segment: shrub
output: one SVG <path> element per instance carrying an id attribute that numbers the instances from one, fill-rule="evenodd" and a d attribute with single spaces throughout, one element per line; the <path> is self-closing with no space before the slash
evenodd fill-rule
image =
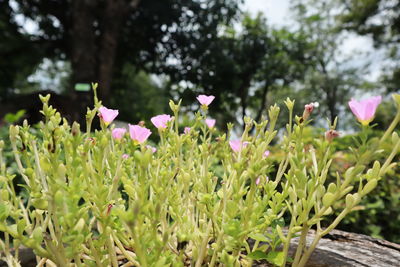
<path id="1" fill-rule="evenodd" d="M 153 117 L 152 122 L 158 129 L 160 141 L 156 149 L 148 145 L 146 140 L 151 133 L 144 125 L 129 125 L 129 131 L 112 129 L 112 121 L 119 111 L 107 109 L 95 98 L 95 108 L 87 110 L 87 132 L 81 132 L 77 122 L 70 125 L 48 102 L 50 96 L 42 97 L 44 120 L 35 133 L 26 122 L 21 126 L 11 126 L 9 131 L 11 144 L 17 166 L 24 183 L 16 185 L 13 181 L 14 177 L 2 163 L 0 170 L 0 230 L 6 237 L 0 244 L 4 259 L 10 264 L 16 264 L 17 258 L 12 255 L 10 248 L 22 245 L 32 248 L 41 264 L 52 263 L 62 267 L 71 264 L 78 266 L 167 266 L 204 265 L 213 266 L 217 264 L 251 266 L 253 260 L 265 259 L 273 264 L 283 266 L 291 260 L 294 266 L 304 266 L 319 240 L 336 226 L 377 184 L 379 179 L 393 167 L 392 160 L 400 145 L 399 137 L 395 133 L 391 139 L 393 150 L 382 165 L 376 160 L 370 168 L 366 168 L 361 160 L 342 175 L 338 173 L 334 182 L 327 181 L 335 148 L 331 142 L 337 135 L 334 122 L 324 136 L 310 144 L 305 142 L 303 132 L 309 121 L 312 110 L 308 105 L 301 117 L 296 116 L 292 122 L 294 101 L 288 99 L 285 103 L 291 115 L 278 149 L 269 152 L 271 142 L 276 136 L 275 124 L 280 110 L 276 104 L 269 109 L 269 121 L 255 122 L 249 118 L 245 118 L 246 126 L 241 137 L 234 141 L 230 132 L 220 135 L 207 115 L 210 98 L 198 97 L 202 108 L 196 115 L 192 125 L 181 134 L 178 127 L 180 104 L 170 103 L 173 114 Z M 355 154 L 369 163 L 375 157 L 381 142 L 377 139 L 369 141 L 365 139 Z M 300 243 L 292 260 L 288 256 L 289 240 L 300 234 Z M 309 248 L 305 247 L 307 231 L 312 227 L 316 228 L 316 236 Z M 100 117 L 102 130 L 91 132 L 91 124 L 98 113 Z M 324 229 L 320 222 L 335 211 L 339 215 Z M 270 158 L 271 153 L 281 157 L 276 165 Z M 344 206 L 334 207 L 339 200 L 344 200 Z M 16 186 L 24 192 L 19 196 L 16 192 Z M 375 148 L 367 157 L 363 153 Z M 281 230 L 284 226 L 288 227 L 287 233 Z M 283 220 L 285 213 L 290 220 Z M 393 128 L 384 137 L 390 136 Z"/>

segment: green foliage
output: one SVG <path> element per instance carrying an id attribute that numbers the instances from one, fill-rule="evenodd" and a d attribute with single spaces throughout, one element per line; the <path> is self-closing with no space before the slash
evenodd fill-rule
<path id="1" fill-rule="evenodd" d="M 399 1 L 371 0 L 337 0 L 342 4 L 343 10 L 338 17 L 341 29 L 353 31 L 361 35 L 372 37 L 376 47 L 383 48 L 386 53 L 386 58 L 392 62 L 391 66 L 385 66 L 382 70 L 381 80 L 388 92 L 398 92 L 400 85 L 400 67 L 398 63 L 400 56 L 399 50 L 400 40 L 400 16 Z"/>
<path id="2" fill-rule="evenodd" d="M 139 71 L 131 64 L 126 64 L 122 70 L 122 73 L 119 74 L 114 82 L 113 93 L 109 102 L 111 106 L 118 107 L 120 114 L 119 119 L 123 121 L 144 121 L 148 120 L 149 114 L 160 114 L 166 112 L 168 107 L 168 96 L 164 87 L 166 85 L 160 84 L 164 81 L 159 80 L 159 84 L 143 71 Z"/>
<path id="3" fill-rule="evenodd" d="M 13 124 L 18 122 L 25 116 L 26 112 L 25 110 L 20 110 L 16 113 L 7 113 L 4 118 L 4 120 L 6 123 Z"/>
<path id="4" fill-rule="evenodd" d="M 400 168 L 396 165 L 392 170 L 387 173 L 379 183 L 376 189 L 369 194 L 354 208 L 354 212 L 350 214 L 338 225 L 338 229 L 369 235 L 378 238 L 382 238 L 394 242 L 400 243 L 400 227 L 398 222 L 400 221 L 400 210 L 398 209 L 400 201 Z M 346 169 L 357 160 L 349 149 L 350 147 L 354 147 L 354 138 L 359 138 L 360 134 L 353 136 L 346 136 L 335 141 L 335 145 L 337 149 L 343 151 L 342 153 L 337 155 L 333 163 L 333 168 L 340 172 Z M 384 151 L 381 156 L 383 161 L 384 154 L 387 154 L 391 150 L 390 143 L 383 145 Z M 379 131 L 370 132 L 371 136 L 379 137 L 382 133 Z M 340 202 L 335 205 L 339 207 L 345 204 Z M 330 218 L 328 222 L 333 220 L 335 218 Z M 335 179 L 333 176 L 331 180 Z M 397 161 L 398 157 L 394 160 Z"/>
<path id="5" fill-rule="evenodd" d="M 158 130 L 160 138 L 156 153 L 143 141 L 135 142 L 126 135 L 119 139 L 115 138 L 102 117 L 102 130 L 81 132 L 76 122 L 71 125 L 49 104 L 50 95 L 42 97 L 44 121 L 39 124 L 39 131 L 33 131 L 25 121 L 22 126 L 11 125 L 9 131 L 11 146 L 22 182 L 15 185 L 15 177 L 3 163 L 4 142 L 0 141 L 0 230 L 6 237 L 0 244 L 4 248 L 5 260 L 10 264 L 17 260 L 9 250 L 11 243 L 16 248 L 23 245 L 33 249 L 39 260 L 51 261 L 57 265 L 118 266 L 124 261 L 137 266 L 182 266 L 189 264 L 197 266 L 233 265 L 250 266 L 254 260 L 264 259 L 273 264 L 283 266 L 291 260 L 296 267 L 304 266 L 321 237 L 329 233 L 349 213 L 359 205 L 364 197 L 376 187 L 379 179 L 393 170 L 392 159 L 400 149 L 400 138 L 394 134 L 390 141 L 385 139 L 392 131 L 391 126 L 380 142 L 377 138 L 368 138 L 369 128 L 363 128 L 360 144 L 351 151 L 357 160 L 353 166 L 338 174 L 333 182 L 328 179 L 336 151 L 331 139 L 307 137 L 309 120 L 293 115 L 294 101 L 287 99 L 285 103 L 294 121 L 290 120 L 282 137 L 275 149 L 280 151 L 280 157 L 275 160 L 265 155 L 277 133 L 275 127 L 280 108 L 275 105 L 269 109 L 270 121 L 257 122 L 245 117 L 245 128 L 238 143 L 229 140 L 231 133 L 221 134 L 204 124 L 209 108 L 204 106 L 194 116 L 189 134 L 179 132 L 179 115 L 180 104 L 170 103 L 174 118 Z M 301 239 L 293 260 L 288 257 L 289 245 L 292 238 L 299 235 Z M 86 120 L 90 126 L 102 104 L 95 98 L 95 108 L 87 110 Z M 386 155 L 382 155 L 383 163 L 374 160 L 373 166 L 365 167 L 380 155 L 378 148 L 383 142 L 392 147 Z M 316 237 L 310 247 L 305 247 L 307 231 L 316 227 Z M 320 223 L 334 212 L 338 212 L 337 218 L 323 229 Z M 256 132 L 250 133 L 254 125 Z M 16 188 L 23 191 L 19 195 Z M 288 231 L 281 230 L 285 225 Z"/>

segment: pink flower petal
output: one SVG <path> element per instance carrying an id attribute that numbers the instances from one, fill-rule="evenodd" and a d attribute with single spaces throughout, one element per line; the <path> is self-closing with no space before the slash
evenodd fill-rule
<path id="1" fill-rule="evenodd" d="M 99 115 L 102 120 L 107 124 L 109 124 L 118 116 L 119 112 L 118 110 L 109 109 L 103 106 L 99 108 Z"/>
<path id="2" fill-rule="evenodd" d="M 214 127 L 216 122 L 216 120 L 214 119 L 206 119 L 205 122 L 206 124 L 210 129 Z"/>
<path id="3" fill-rule="evenodd" d="M 375 115 L 377 107 L 381 102 L 383 97 L 379 96 L 375 96 L 367 99 L 365 99 L 361 101 L 357 101 L 353 99 L 348 103 L 351 110 L 356 117 L 361 123 L 365 125 L 369 124 L 370 121 L 372 121 Z"/>
<path id="4" fill-rule="evenodd" d="M 172 120 L 173 119 L 170 115 L 162 114 L 163 115 L 158 115 L 151 118 L 151 121 L 155 127 L 159 129 L 161 128 L 163 129 L 167 127 L 167 122 Z"/>
<path id="5" fill-rule="evenodd" d="M 124 128 L 116 128 L 112 130 L 112 136 L 113 138 L 118 140 L 122 139 L 122 138 L 124 135 L 126 131 L 126 129 Z"/>
<path id="6" fill-rule="evenodd" d="M 241 141 L 241 140 L 233 140 L 229 141 L 230 146 L 233 151 L 236 152 L 238 152 L 243 148 L 245 147 L 250 143 L 246 141 L 244 142 Z"/>
<path id="7" fill-rule="evenodd" d="M 142 127 L 138 125 L 133 125 L 129 124 L 129 130 L 131 139 L 138 142 L 138 143 L 142 143 L 147 140 L 150 135 L 151 135 L 151 131 L 148 129 L 144 127 Z"/>
<path id="8" fill-rule="evenodd" d="M 197 100 L 199 101 L 201 105 L 203 105 L 207 106 L 211 104 L 211 103 L 215 98 L 215 96 L 209 95 L 211 96 L 203 95 L 199 95 L 198 97 L 197 95 Z"/>

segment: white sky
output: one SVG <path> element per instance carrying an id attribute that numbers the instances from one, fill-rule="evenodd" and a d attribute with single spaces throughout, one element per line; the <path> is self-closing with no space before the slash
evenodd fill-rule
<path id="1" fill-rule="evenodd" d="M 246 10 L 253 14 L 257 14 L 257 12 L 262 12 L 267 16 L 268 21 L 274 25 L 287 25 L 290 20 L 289 17 L 289 6 L 290 0 L 245 0 L 244 6 L 245 10 Z"/>
<path id="2" fill-rule="evenodd" d="M 375 80 L 379 77 L 381 66 L 383 59 L 383 51 L 376 51 L 373 47 L 373 43 L 371 38 L 363 36 L 358 36 L 352 32 L 346 38 L 341 47 L 343 56 L 355 54 L 355 51 L 363 53 L 363 55 L 360 55 L 358 60 L 354 60 L 354 64 L 362 65 L 364 62 L 369 61 L 375 63 L 370 66 L 371 73 L 366 78 L 371 81 Z M 244 0 L 244 10 L 250 12 L 253 16 L 260 12 L 264 13 L 269 24 L 276 26 L 289 26 L 292 21 L 290 17 L 291 16 L 289 8 L 290 6 L 290 0 Z"/>

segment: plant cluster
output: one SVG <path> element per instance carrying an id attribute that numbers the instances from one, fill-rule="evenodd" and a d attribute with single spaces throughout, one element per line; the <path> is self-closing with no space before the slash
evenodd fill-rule
<path id="1" fill-rule="evenodd" d="M 289 121 L 276 151 L 272 151 L 270 145 L 277 134 L 275 127 L 280 109 L 277 105 L 270 107 L 268 119 L 258 122 L 246 117 L 244 133 L 237 140 L 231 135 L 232 124 L 227 125 L 229 130 L 226 134 L 218 133 L 214 120 L 207 116 L 208 109 L 215 97 L 202 95 L 197 98 L 202 107 L 195 115 L 193 123 L 182 130 L 179 126 L 180 103 L 169 102 L 173 116 L 164 114 L 153 117 L 151 121 L 158 130 L 160 140 L 157 147 L 149 146 L 147 139 L 153 133 L 141 123 L 124 128 L 113 128 L 112 123 L 119 111 L 105 108 L 95 95 L 95 107 L 86 111 L 86 131 L 82 132 L 78 123 L 69 124 L 49 103 L 50 96 L 42 97 L 44 120 L 35 133 L 25 121 L 22 126 L 11 126 L 9 132 L 11 144 L 18 170 L 24 182 L 15 184 L 15 175 L 9 172 L 0 154 L 0 230 L 5 236 L 0 243 L 1 257 L 11 266 L 18 266 L 18 253 L 12 254 L 12 248 L 17 249 L 22 245 L 33 249 L 37 257 L 39 266 L 149 266 L 251 266 L 254 260 L 264 259 L 275 265 L 284 266 L 289 262 L 294 266 L 304 266 L 321 238 L 334 228 L 376 186 L 381 177 L 394 166 L 393 159 L 400 147 L 400 138 L 393 131 L 400 117 L 399 113 L 381 140 L 361 139 L 362 145 L 353 152 L 361 157 L 359 163 L 347 169 L 343 175 L 337 173 L 335 182 L 327 182 L 335 147 L 331 143 L 338 134 L 333 123 L 323 136 L 311 144 L 305 141 L 303 132 L 312 117 L 313 105 L 307 105 L 302 116 L 293 116 L 294 101 L 287 99 L 285 104 L 289 111 Z M 366 132 L 381 99 L 370 99 L 365 102 L 353 102 L 350 106 Z M 393 149 L 382 164 L 375 160 L 370 168 L 366 168 L 362 160 L 372 161 L 382 141 L 390 138 Z M 288 255 L 290 240 L 296 236 L 301 236 L 295 256 Z M 321 227 L 321 221 L 336 211 L 338 216 L 325 228 Z M 316 235 L 310 246 L 306 247 L 307 232 L 312 228 L 316 228 Z M 92 131 L 91 124 L 98 114 L 101 122 L 101 130 Z M 342 199 L 346 204 L 336 209 L 334 204 Z M 276 165 L 270 156 L 275 153 L 280 159 Z M 366 156 L 362 154 L 373 146 L 377 148 Z M 5 145 L 0 142 L 1 153 Z M 394 98 L 399 103 L 399 95 Z"/>

